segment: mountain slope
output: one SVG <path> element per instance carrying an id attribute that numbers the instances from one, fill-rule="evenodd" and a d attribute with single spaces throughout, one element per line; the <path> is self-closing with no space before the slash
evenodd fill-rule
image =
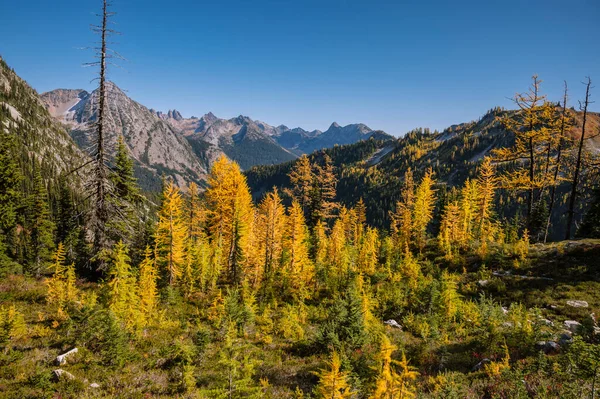
<path id="1" fill-rule="evenodd" d="M 467 178 L 474 177 L 478 163 L 494 149 L 508 146 L 512 144 L 514 136 L 502 128 L 496 117 L 514 111 L 505 111 L 497 108 L 490 111 L 479 120 L 452 126 L 440 133 L 422 129 L 417 129 L 396 140 L 371 140 L 312 153 L 309 157 L 313 162 L 318 162 L 324 153 L 329 154 L 335 166 L 338 179 L 338 200 L 347 205 L 354 205 L 361 197 L 365 201 L 368 211 L 368 219 L 374 225 L 381 227 L 389 227 L 389 211 L 393 210 L 399 198 L 403 176 L 409 167 L 414 171 L 418 180 L 427 168 L 433 169 L 440 196 L 448 188 L 462 185 Z M 294 162 L 270 167 L 256 167 L 246 172 L 251 190 L 257 199 L 273 187 L 284 188 L 290 185 L 287 175 L 295 163 Z M 600 125 L 600 114 L 590 113 L 588 120 L 588 135 L 596 131 Z M 600 136 L 585 143 L 591 152 L 600 153 Z M 581 114 L 576 114 L 576 126 L 568 134 L 576 140 L 580 135 Z"/>
<path id="2" fill-rule="evenodd" d="M 31 168 L 31 162 L 34 158 L 41 167 L 42 175 L 47 178 L 51 177 L 50 182 L 56 183 L 55 178 L 60 175 L 69 175 L 73 184 L 80 186 L 85 175 L 82 170 L 73 171 L 85 163 L 88 158 L 75 144 L 63 127 L 55 121 L 46 109 L 38 94 L 7 65 L 0 56 L 0 128 L 16 136 L 20 155 L 22 168 L 26 169 Z"/>
<path id="3" fill-rule="evenodd" d="M 142 105 L 132 100 L 114 84 L 110 83 L 107 85 L 108 97 L 108 109 L 106 121 L 107 143 L 109 154 L 114 154 L 118 135 L 123 135 L 136 167 L 136 175 L 142 188 L 151 191 L 155 191 L 160 188 L 160 181 L 163 174 L 174 178 L 179 185 L 183 185 L 188 181 L 203 182 L 208 167 L 199 160 L 190 144 L 160 117 Z M 94 125 L 96 117 L 93 105 L 96 99 L 97 90 L 91 93 L 81 90 L 72 90 L 58 89 L 41 95 L 41 97 L 50 113 L 65 124 L 70 129 L 70 134 L 80 147 L 87 151 L 92 151 L 95 137 Z"/>

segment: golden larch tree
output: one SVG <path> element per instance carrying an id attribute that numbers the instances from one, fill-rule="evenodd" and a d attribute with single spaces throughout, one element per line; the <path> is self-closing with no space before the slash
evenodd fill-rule
<path id="1" fill-rule="evenodd" d="M 427 237 L 427 228 L 433 217 L 433 214 L 435 202 L 435 191 L 433 188 L 433 174 L 431 170 L 428 170 L 422 179 L 415 192 L 413 213 L 412 217 L 413 221 L 413 234 L 417 247 L 421 250 L 424 248 Z"/>
<path id="2" fill-rule="evenodd" d="M 342 399 L 351 398 L 354 394 L 350 386 L 348 373 L 341 370 L 341 361 L 337 352 L 334 352 L 328 364 L 328 368 L 321 370 L 321 372 L 317 374 L 319 378 L 319 383 L 316 389 L 317 398 L 322 399 Z"/>
<path id="3" fill-rule="evenodd" d="M 147 246 L 144 253 L 144 258 L 140 264 L 139 269 L 139 275 L 137 287 L 137 290 L 139 294 L 139 309 L 146 325 L 150 323 L 148 322 L 156 315 L 158 302 L 158 292 L 157 288 L 158 272 L 155 261 L 152 256 L 152 250 Z"/>
<path id="4" fill-rule="evenodd" d="M 283 241 L 283 250 L 284 254 L 283 261 L 284 274 L 287 281 L 286 285 L 291 289 L 294 296 L 307 296 L 308 292 L 304 292 L 306 288 L 314 278 L 314 268 L 309 258 L 309 236 L 302 209 L 300 203 L 294 200 L 288 210 L 287 221 L 285 225 Z"/>
<path id="5" fill-rule="evenodd" d="M 155 235 L 156 253 L 157 262 L 163 269 L 169 285 L 174 285 L 181 276 L 185 262 L 187 230 L 185 221 L 183 215 L 183 202 L 179 188 L 172 183 L 168 181 L 163 194 L 164 199 L 159 214 L 159 220 Z"/>
<path id="6" fill-rule="evenodd" d="M 283 235 L 285 223 L 285 210 L 282 204 L 277 189 L 267 194 L 259 206 L 258 219 L 258 226 L 256 233 L 259 237 L 262 261 L 263 273 L 262 273 L 265 283 L 271 285 L 274 274 L 279 270 L 283 246 Z"/>
<path id="7" fill-rule="evenodd" d="M 248 249 L 248 236 L 251 232 L 252 217 L 254 210 L 251 195 L 245 177 L 236 163 L 227 159 L 223 154 L 214 164 L 208 179 L 208 187 L 205 194 L 207 205 L 207 223 L 212 239 L 220 249 L 222 255 L 220 260 L 228 275 L 228 281 L 238 285 L 242 280 L 245 253 Z"/>

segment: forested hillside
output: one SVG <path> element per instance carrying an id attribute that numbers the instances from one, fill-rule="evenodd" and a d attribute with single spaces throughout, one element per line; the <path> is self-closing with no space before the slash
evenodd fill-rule
<path id="1" fill-rule="evenodd" d="M 416 129 L 396 140 L 378 141 L 374 140 L 318 151 L 308 156 L 312 164 L 321 163 L 325 153 L 330 157 L 338 180 L 337 200 L 349 206 L 362 198 L 367 207 L 367 221 L 374 226 L 387 228 L 400 196 L 405 174 L 409 169 L 417 176 L 422 176 L 429 168 L 433 172 L 440 195 L 440 201 L 444 201 L 454 188 L 460 187 L 466 180 L 475 176 L 476 168 L 486 156 L 493 156 L 495 149 L 514 148 L 515 134 L 502 123 L 503 119 L 510 118 L 515 113 L 497 108 L 491 110 L 477 121 L 452 126 L 441 132 L 432 132 L 427 129 Z M 571 110 L 566 111 L 573 118 L 564 133 L 564 145 L 559 175 L 557 179 L 558 209 L 552 214 L 552 222 L 557 228 L 549 233 L 555 239 L 562 239 L 565 234 L 564 228 L 569 176 L 573 171 L 582 124 L 582 113 Z M 281 165 L 257 166 L 246 172 L 250 188 L 255 198 L 260 199 L 266 191 L 275 187 L 281 190 L 290 189 L 289 171 L 300 161 L 295 161 Z M 597 157 L 600 146 L 599 126 L 600 114 L 588 113 L 584 151 L 591 158 Z M 519 210 L 514 204 L 522 200 L 518 192 L 510 190 L 499 190 L 499 218 L 514 218 Z M 598 179 L 595 168 L 589 168 L 583 176 L 582 193 L 583 200 L 576 211 L 579 219 L 584 215 L 592 190 Z M 502 170 L 514 168 L 515 161 L 503 162 L 498 159 L 497 166 Z M 556 159 L 556 148 L 551 151 L 551 159 Z M 546 158 L 541 150 L 539 155 L 541 163 Z M 555 123 L 560 122 L 560 115 L 555 115 Z M 549 202 L 548 198 L 540 198 L 542 202 Z"/>

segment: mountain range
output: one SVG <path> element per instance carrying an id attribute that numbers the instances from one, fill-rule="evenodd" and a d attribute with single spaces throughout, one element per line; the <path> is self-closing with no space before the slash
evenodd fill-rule
<path id="1" fill-rule="evenodd" d="M 122 134 L 135 164 L 135 171 L 142 188 L 151 192 L 159 188 L 162 175 L 172 176 L 180 186 L 189 180 L 203 183 L 212 164 L 221 153 L 238 163 L 243 170 L 255 165 L 276 164 L 292 160 L 303 154 L 324 148 L 353 143 L 373 137 L 391 139 L 390 135 L 382 131 L 375 131 L 363 124 L 352 124 L 343 127 L 334 122 L 326 131 L 308 131 L 301 128 L 291 129 L 284 125 L 274 126 L 242 115 L 229 119 L 218 118 L 210 112 L 199 118 L 195 117 L 185 118 L 175 109 L 165 113 L 148 108 L 130 98 L 115 84 L 107 84 L 108 99 L 107 125 L 109 153 L 113 153 L 118 136 Z M 97 97 L 97 90 L 90 93 L 80 89 L 58 89 L 44 93 L 40 96 L 50 115 L 63 124 L 79 147 L 89 152 L 93 149 L 95 113 L 94 103 Z"/>

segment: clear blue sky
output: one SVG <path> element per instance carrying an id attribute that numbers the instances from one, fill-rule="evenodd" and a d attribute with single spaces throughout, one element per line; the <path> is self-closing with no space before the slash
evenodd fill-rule
<path id="1" fill-rule="evenodd" d="M 564 78 L 569 82 L 573 99 L 583 97 L 581 81 L 589 74 L 597 82 L 595 110 L 600 109 L 600 0 L 421 1 L 323 0 L 190 1 L 114 0 L 116 28 L 124 33 L 113 47 L 127 58 L 122 70 L 112 68 L 110 77 L 136 101 L 159 110 L 178 109 L 186 116 L 199 116 L 210 111 L 223 118 L 242 114 L 273 124 L 324 129 L 334 120 L 341 124 L 358 122 L 399 135 L 417 126 L 441 129 L 451 124 L 476 119 L 492 106 L 512 106 L 506 98 L 526 89 L 531 75 L 536 73 L 544 80 L 543 89 L 552 99 L 559 99 Z M 97 40 L 88 29 L 101 5 L 100 0 L 29 0 L 25 2 L 2 1 L 0 17 L 0 55 L 40 93 L 56 88 L 92 88 L 93 70 L 80 67 L 93 56 L 79 49 Z"/>

